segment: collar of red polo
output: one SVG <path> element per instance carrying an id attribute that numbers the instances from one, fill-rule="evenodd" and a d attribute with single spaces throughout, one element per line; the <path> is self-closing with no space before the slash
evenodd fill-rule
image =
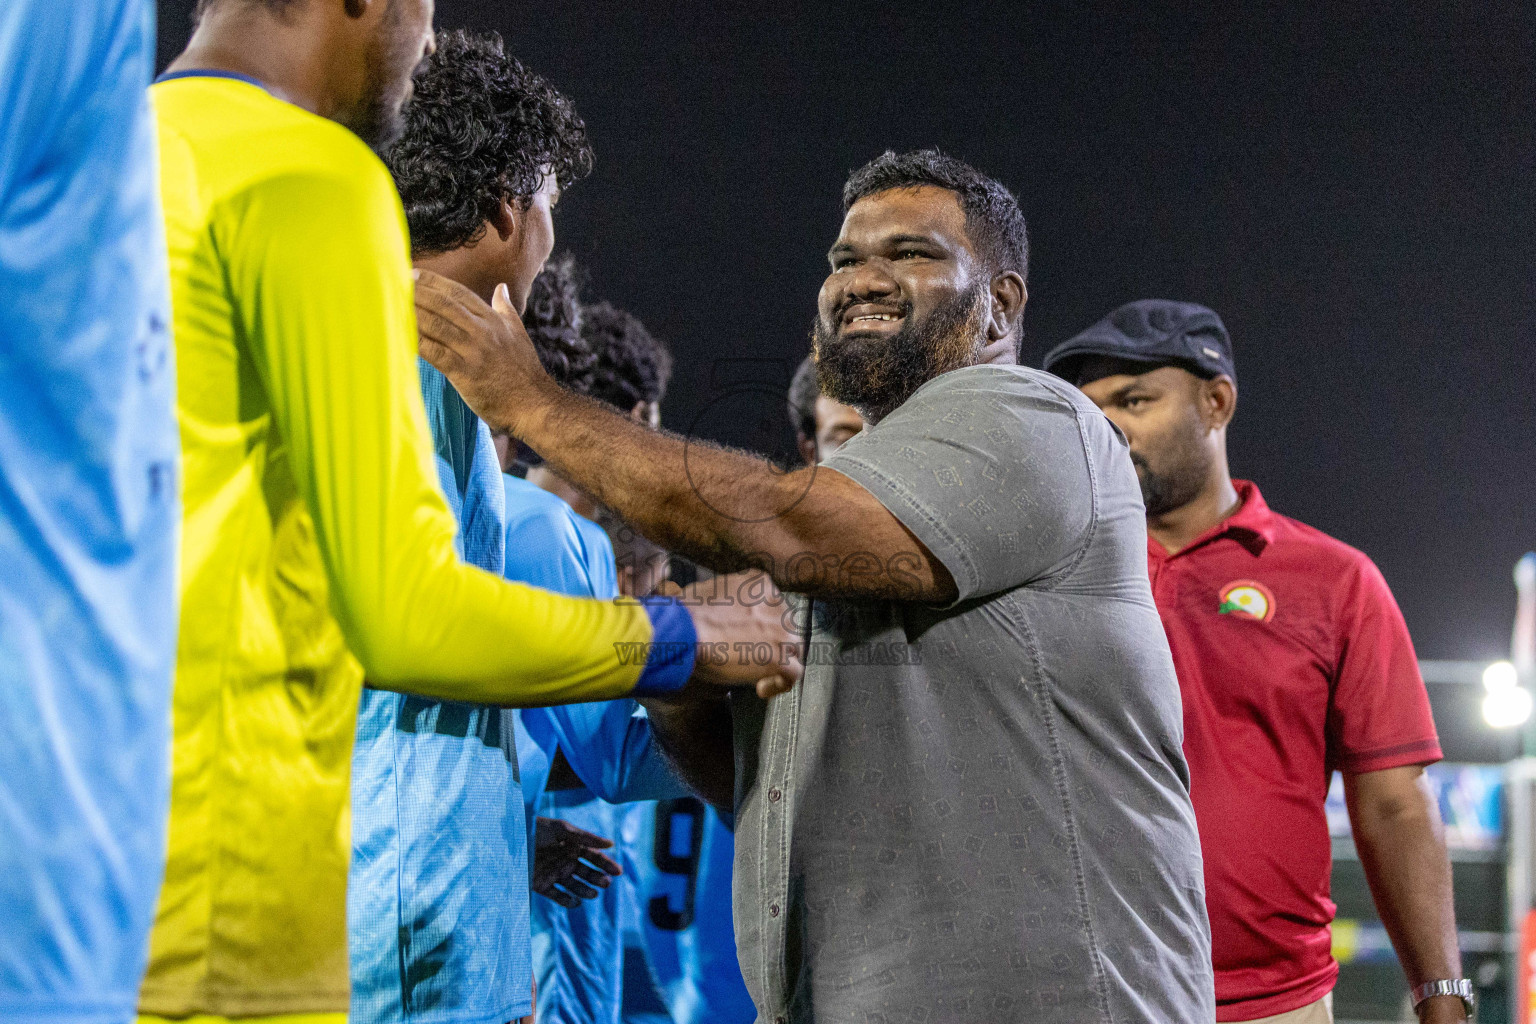
<path id="1" fill-rule="evenodd" d="M 1180 557 L 1220 538 L 1229 535 L 1257 556 L 1273 541 L 1275 530 L 1275 517 L 1255 483 L 1244 480 L 1232 480 L 1240 501 L 1239 507 L 1235 512 L 1171 556 L 1152 537 L 1148 538 L 1149 549 L 1156 555 L 1166 559 Z"/>

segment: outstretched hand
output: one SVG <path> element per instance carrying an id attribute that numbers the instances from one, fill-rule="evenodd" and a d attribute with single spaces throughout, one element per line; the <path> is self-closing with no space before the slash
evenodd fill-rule
<path id="1" fill-rule="evenodd" d="M 466 286 L 430 271 L 414 270 L 420 355 L 445 375 L 472 410 L 494 430 L 518 435 L 516 413 L 527 413 L 546 389 L 557 388 L 544 370 L 504 284 L 497 286 L 490 306 Z"/>
<path id="2" fill-rule="evenodd" d="M 755 571 L 719 576 L 678 590 L 677 594 L 690 609 L 700 644 L 693 679 L 718 686 L 754 686 L 758 695 L 766 700 L 789 691 L 803 672 L 800 638 L 793 629 L 793 616 L 785 599 L 765 572 Z"/>
<path id="3" fill-rule="evenodd" d="M 560 819 L 540 817 L 536 819 L 534 863 L 531 878 L 531 890 L 567 908 L 573 908 L 599 895 L 599 889 L 609 888 L 611 877 L 623 874 L 620 865 L 600 851 L 612 848 L 614 842 L 578 828 Z"/>

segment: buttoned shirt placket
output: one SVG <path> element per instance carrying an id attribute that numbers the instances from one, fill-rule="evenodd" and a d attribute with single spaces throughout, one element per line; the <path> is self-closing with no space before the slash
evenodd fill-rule
<path id="1" fill-rule="evenodd" d="M 794 795 L 793 765 L 804 691 L 803 684 L 771 702 L 766 718 L 761 783 L 766 786 L 759 807 L 758 879 L 760 944 L 759 983 L 769 1006 L 773 1007 L 772 1024 L 784 1024 L 788 1021 L 786 951 L 790 854 Z"/>

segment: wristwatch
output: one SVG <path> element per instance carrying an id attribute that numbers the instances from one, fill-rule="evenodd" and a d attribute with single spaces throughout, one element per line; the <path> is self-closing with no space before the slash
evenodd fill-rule
<path id="1" fill-rule="evenodd" d="M 1413 1005 L 1416 1013 L 1423 1002 L 1436 996 L 1456 996 L 1462 1001 L 1469 1019 L 1473 1017 L 1475 1006 L 1475 994 L 1472 982 L 1466 978 L 1453 980 L 1437 980 L 1423 983 L 1412 990 Z"/>

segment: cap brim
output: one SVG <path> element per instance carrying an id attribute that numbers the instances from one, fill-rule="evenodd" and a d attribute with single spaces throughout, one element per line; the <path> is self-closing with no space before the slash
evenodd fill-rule
<path id="1" fill-rule="evenodd" d="M 1203 377 L 1209 376 L 1208 372 L 1193 361 L 1170 356 L 1127 352 L 1110 348 L 1086 347 L 1067 351 L 1047 361 L 1043 368 L 1075 385 L 1078 383 L 1078 374 L 1084 362 L 1094 358 L 1104 358 L 1151 368 L 1168 365 L 1179 366 Z"/>

